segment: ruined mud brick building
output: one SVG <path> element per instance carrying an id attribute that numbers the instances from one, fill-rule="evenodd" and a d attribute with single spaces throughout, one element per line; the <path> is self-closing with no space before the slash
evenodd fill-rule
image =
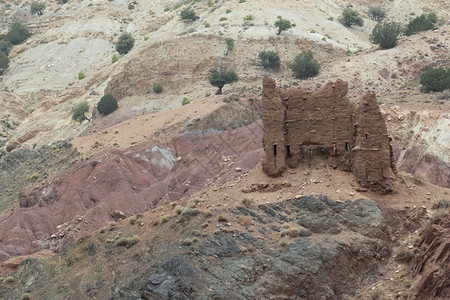
<path id="1" fill-rule="evenodd" d="M 325 160 L 330 167 L 353 173 L 360 185 L 376 192 L 387 193 L 392 191 L 396 169 L 393 157 L 392 150 L 384 119 L 380 111 L 375 94 L 366 94 L 361 100 L 359 105 L 350 101 L 347 96 L 348 84 L 341 80 L 329 83 L 322 89 L 314 93 L 309 92 L 299 87 L 284 91 L 276 87 L 275 80 L 264 76 L 263 83 L 261 116 L 264 124 L 263 145 L 265 153 L 262 163 L 263 170 L 268 176 L 275 177 L 280 176 L 287 167 L 294 168 L 303 163 L 310 164 L 315 160 Z"/>

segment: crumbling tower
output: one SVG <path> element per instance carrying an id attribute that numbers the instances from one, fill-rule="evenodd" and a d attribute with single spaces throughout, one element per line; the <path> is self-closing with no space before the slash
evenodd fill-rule
<path id="1" fill-rule="evenodd" d="M 359 105 L 357 112 L 357 122 L 355 125 L 355 130 L 356 142 L 353 151 L 353 172 L 359 184 L 372 190 L 384 192 L 388 192 L 392 190 L 392 182 L 394 178 L 393 174 L 396 170 L 392 157 L 392 150 L 384 119 L 380 111 L 375 94 L 365 94 Z"/>
<path id="2" fill-rule="evenodd" d="M 311 93 L 299 87 L 291 89 L 285 92 L 277 88 L 274 80 L 264 76 L 263 83 L 261 115 L 264 127 L 263 146 L 265 153 L 262 162 L 263 171 L 269 176 L 275 177 L 280 176 L 287 167 L 294 168 L 301 164 L 310 164 L 318 159 L 326 162 L 329 166 L 345 171 L 354 173 L 358 183 L 363 186 L 381 193 L 386 193 L 392 190 L 393 174 L 395 170 L 389 136 L 374 93 L 365 95 L 359 107 L 347 98 L 348 84 L 341 80 L 329 83 L 319 91 Z"/>

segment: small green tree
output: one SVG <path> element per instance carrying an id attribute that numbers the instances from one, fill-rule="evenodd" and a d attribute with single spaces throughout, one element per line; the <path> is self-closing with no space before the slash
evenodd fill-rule
<path id="1" fill-rule="evenodd" d="M 269 50 L 270 51 L 263 51 L 259 53 L 259 59 L 261 59 L 261 62 L 264 68 L 278 68 L 280 65 L 280 60 L 279 55 L 277 52 Z"/>
<path id="2" fill-rule="evenodd" d="M 224 85 L 229 84 L 231 84 L 238 81 L 239 79 L 238 75 L 236 74 L 234 70 L 228 69 L 224 67 L 222 67 L 218 70 L 214 68 L 210 70 L 210 74 L 209 79 L 210 84 L 214 86 L 219 88 L 216 94 L 217 95 L 222 94 L 222 90 Z"/>
<path id="3" fill-rule="evenodd" d="M 189 7 L 181 11 L 180 16 L 181 14 L 181 19 L 186 20 L 195 20 L 197 18 L 194 10 L 193 10 Z"/>
<path id="4" fill-rule="evenodd" d="M 97 105 L 97 109 L 99 113 L 103 115 L 107 115 L 113 112 L 118 109 L 118 104 L 116 98 L 114 97 L 110 94 L 105 94 L 98 103 Z"/>
<path id="5" fill-rule="evenodd" d="M 33 1 L 31 4 L 30 9 L 31 14 L 38 14 L 36 15 L 40 16 L 42 15 L 44 10 L 45 10 L 46 4 L 43 2 L 37 2 Z"/>
<path id="6" fill-rule="evenodd" d="M 163 88 L 161 84 L 157 84 L 153 85 L 153 91 L 158 94 L 162 93 L 163 92 Z"/>
<path id="7" fill-rule="evenodd" d="M 369 14 L 371 15 L 372 19 L 378 22 L 380 22 L 386 17 L 386 13 L 382 8 L 378 7 L 370 7 L 369 10 Z"/>
<path id="8" fill-rule="evenodd" d="M 111 61 L 112 65 L 113 64 L 119 60 L 118 56 L 115 54 L 113 54 Z"/>
<path id="9" fill-rule="evenodd" d="M 396 46 L 399 35 L 403 33 L 403 27 L 400 23 L 394 22 L 387 22 L 385 23 L 379 23 L 374 27 L 370 36 L 370 40 L 375 44 L 381 45 L 379 46 L 384 49 L 388 49 L 392 48 Z"/>
<path id="10" fill-rule="evenodd" d="M 292 23 L 288 20 L 284 19 L 280 16 L 277 16 L 278 20 L 274 24 L 278 29 L 277 35 L 280 35 L 282 31 L 284 31 L 296 26 L 296 24 Z"/>
<path id="11" fill-rule="evenodd" d="M 86 76 L 83 71 L 80 71 L 78 74 L 78 79 L 81 80 L 85 78 Z"/>
<path id="12" fill-rule="evenodd" d="M 405 34 L 405 35 L 409 36 L 421 31 L 425 31 L 435 29 L 435 25 L 437 22 L 437 16 L 434 12 L 427 14 L 423 14 L 417 17 L 410 21 L 406 27 Z"/>
<path id="13" fill-rule="evenodd" d="M 1 52 L 7 55 L 9 54 L 13 47 L 13 46 L 9 40 L 5 39 L 0 43 L 0 52 Z"/>
<path id="14" fill-rule="evenodd" d="M 130 33 L 123 33 L 119 38 L 117 43 L 116 44 L 116 51 L 120 54 L 126 54 L 133 48 L 135 41 L 133 37 Z"/>
<path id="15" fill-rule="evenodd" d="M 363 26 L 363 20 L 358 11 L 350 9 L 351 8 L 347 8 L 343 11 L 342 15 L 339 20 L 342 24 L 348 27 L 351 27 L 352 25 Z"/>
<path id="16" fill-rule="evenodd" d="M 299 79 L 303 79 L 313 77 L 318 74 L 320 67 L 319 62 L 315 59 L 314 59 L 312 51 L 309 50 L 300 54 L 296 56 L 293 63 L 291 63 L 289 67 L 291 68 L 293 72 L 295 77 Z"/>
<path id="17" fill-rule="evenodd" d="M 225 55 L 228 55 L 229 52 L 233 51 L 235 42 L 234 43 L 234 39 L 230 38 L 226 38 L 226 41 L 225 39 L 227 46 L 227 51 Z"/>
<path id="18" fill-rule="evenodd" d="M 20 44 L 30 37 L 31 35 L 27 27 L 18 22 L 14 22 L 11 26 L 6 36 L 6 38 L 11 44 L 16 45 Z"/>
<path id="19" fill-rule="evenodd" d="M 2 75 L 5 70 L 9 67 L 9 63 L 10 61 L 8 57 L 5 53 L 1 52 L 0 53 L 0 75 Z"/>
<path id="20" fill-rule="evenodd" d="M 90 119 L 85 116 L 85 112 L 86 114 L 89 110 L 89 105 L 87 101 L 83 101 L 85 102 L 82 102 L 72 108 L 72 119 L 80 122 L 86 120 L 90 121 Z"/>
<path id="21" fill-rule="evenodd" d="M 438 68 L 433 68 L 428 70 L 421 74 L 420 81 L 422 85 L 422 90 L 425 92 L 441 92 L 445 90 L 450 89 L 450 69 L 445 69 L 440 67 Z"/>
<path id="22" fill-rule="evenodd" d="M 189 104 L 190 104 L 190 100 L 186 97 L 184 97 L 182 101 L 182 106 Z"/>

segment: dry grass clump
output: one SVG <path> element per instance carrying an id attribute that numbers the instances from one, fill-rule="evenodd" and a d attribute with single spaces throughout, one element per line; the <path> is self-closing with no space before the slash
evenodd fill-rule
<path id="1" fill-rule="evenodd" d="M 194 208 L 187 206 L 189 207 L 187 207 L 183 210 L 182 215 L 186 215 L 193 216 L 200 214 L 200 211 L 198 209 Z"/>
<path id="2" fill-rule="evenodd" d="M 116 246 L 123 246 L 127 248 L 129 248 L 134 245 L 140 241 L 140 238 L 137 236 L 132 236 L 134 237 L 127 238 L 123 238 L 119 239 L 116 243 Z"/>
<path id="3" fill-rule="evenodd" d="M 432 209 L 433 211 L 432 216 L 435 218 L 441 218 L 445 216 L 446 214 L 450 213 L 450 201 L 446 199 L 442 199 L 441 201 L 440 199 L 437 203 L 433 204 Z"/>
<path id="4" fill-rule="evenodd" d="M 419 185 L 424 185 L 427 181 L 426 177 L 421 173 L 415 173 L 413 176 L 412 181 L 414 184 Z"/>
<path id="5" fill-rule="evenodd" d="M 161 224 L 165 223 L 169 221 L 170 217 L 169 215 L 162 215 L 160 218 L 160 222 Z"/>
<path id="6" fill-rule="evenodd" d="M 192 245 L 194 241 L 192 239 L 188 238 L 184 239 L 180 239 L 179 241 L 179 245 L 182 246 L 188 246 Z"/>

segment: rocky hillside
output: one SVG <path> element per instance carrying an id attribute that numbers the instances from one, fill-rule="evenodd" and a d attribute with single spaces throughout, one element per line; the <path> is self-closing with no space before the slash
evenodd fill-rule
<path id="1" fill-rule="evenodd" d="M 4 37 L 11 22 L 21 21 L 34 33 L 25 43 L 15 46 L 9 55 L 10 65 L 0 78 L 0 274 L 0 299 L 313 299 L 405 299 L 447 299 L 450 295 L 448 288 L 448 216 L 450 177 L 450 100 L 447 93 L 420 93 L 419 75 L 430 66 L 450 66 L 450 9 L 448 1 L 397 0 L 357 1 L 256 0 L 176 1 L 73 0 L 66 3 L 48 2 L 42 16 L 30 15 L 29 1 L 0 1 L 0 40 Z M 348 82 L 350 100 L 358 102 L 365 92 L 375 92 L 388 127 L 398 170 L 393 194 L 382 196 L 360 189 L 351 174 L 329 168 L 319 157 L 308 166 L 287 170 L 282 178 L 269 178 L 260 170 L 262 125 L 259 115 L 262 76 L 270 75 L 282 89 L 299 85 L 311 92 L 339 78 Z M 368 41 L 375 23 L 367 12 L 372 5 L 386 9 L 387 19 L 406 23 L 420 13 L 435 11 L 439 18 L 439 29 L 401 38 L 396 47 L 383 51 Z M 310 49 L 322 65 L 317 77 L 300 81 L 294 78 L 289 66 L 297 54 Z M 209 69 L 224 66 L 234 69 L 241 80 L 224 88 L 224 95 L 214 95 L 217 89 L 208 83 Z M 358 10 L 365 21 L 362 27 L 344 27 L 338 20 L 346 6 Z M 96 104 L 106 92 L 118 98 L 119 110 L 104 117 L 97 112 Z M 282 63 L 277 70 L 263 69 L 257 54 L 264 50 L 276 50 Z M 127 55 L 118 55 L 114 45 L 123 32 L 132 33 L 136 44 Z M 89 102 L 88 121 L 72 121 L 72 107 L 83 101 Z M 279 15 L 297 25 L 278 35 L 274 23 Z M 180 12 L 190 6 L 198 17 L 191 21 L 181 20 Z M 234 50 L 227 51 L 226 37 L 235 40 Z M 157 83 L 164 88 L 159 95 L 152 88 Z M 192 103 L 182 106 L 184 97 Z M 80 70 L 87 76 L 78 80 Z M 120 60 L 112 63 L 114 53 Z"/>

